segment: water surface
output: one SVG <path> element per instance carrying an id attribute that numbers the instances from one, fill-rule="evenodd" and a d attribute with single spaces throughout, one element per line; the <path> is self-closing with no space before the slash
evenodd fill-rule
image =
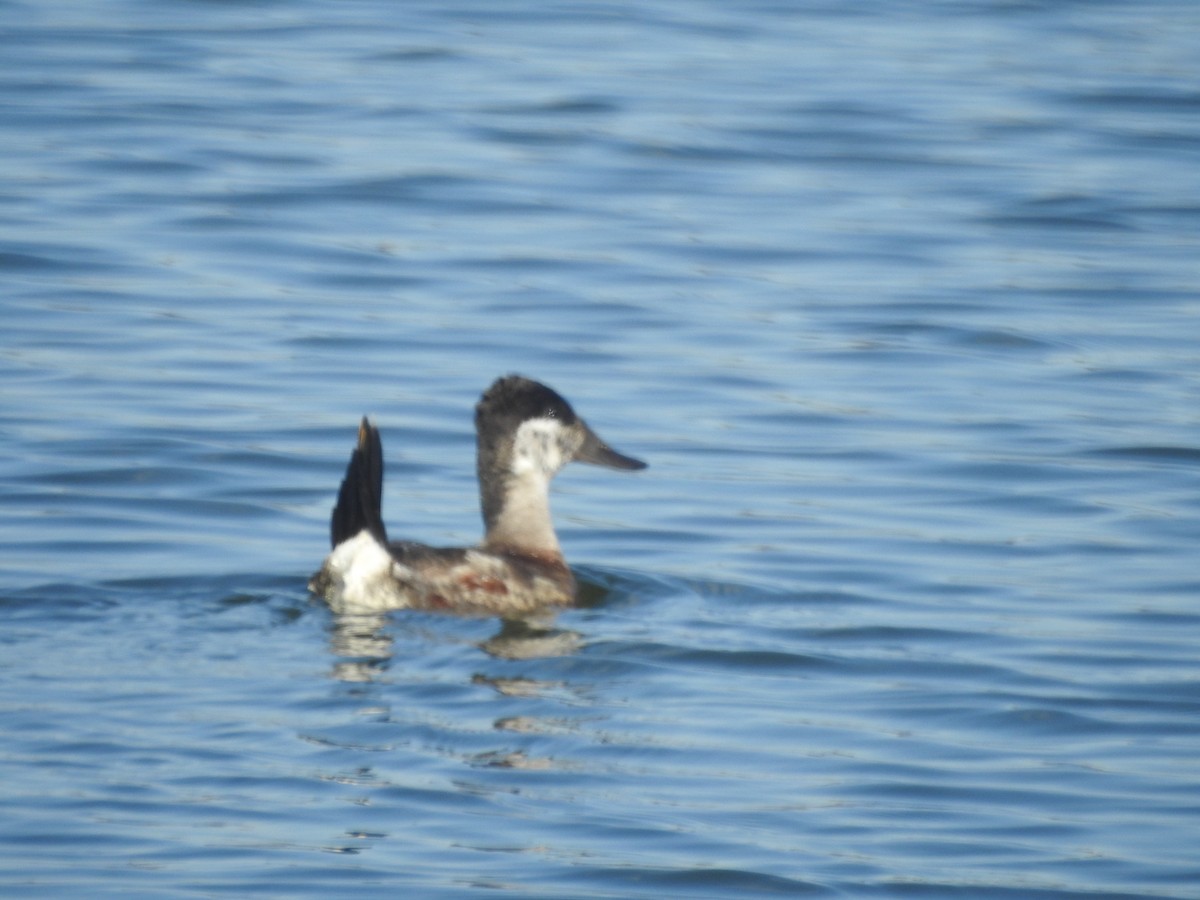
<path id="1" fill-rule="evenodd" d="M 893 4 L 651 2 L 639 5 L 136 2 L 0 5 L 6 51 L 0 61 L 0 665 L 6 740 L 0 755 L 0 886 L 15 897 L 458 896 L 1199 897 L 1200 585 L 1194 554 L 1200 531 L 1200 79 L 1192 2 Z M 392 534 L 443 544 L 478 538 L 470 408 L 485 385 L 508 370 L 550 382 L 616 447 L 651 463 L 636 477 L 576 466 L 559 477 L 553 499 L 563 544 L 585 585 L 580 607 L 535 624 L 411 615 L 335 620 L 303 587 L 327 548 L 327 515 L 362 413 L 376 417 L 389 455 L 385 513 Z"/>

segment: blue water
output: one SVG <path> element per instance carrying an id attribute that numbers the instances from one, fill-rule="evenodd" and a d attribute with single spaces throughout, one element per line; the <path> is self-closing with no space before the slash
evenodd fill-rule
<path id="1" fill-rule="evenodd" d="M 962 897 L 1200 897 L 1200 55 L 1200 6 L 1190 0 L 1121 2 L 497 4 L 493 3 L 22 1 L 0 3 L 0 706 L 0 894 L 16 897 Z M 452 545 L 479 537 L 470 407 L 490 380 L 511 370 L 551 383 L 616 447 L 651 463 L 636 476 L 574 466 L 558 479 L 553 500 L 564 548 L 585 584 L 580 608 L 528 625 L 411 614 L 337 621 L 304 588 L 327 548 L 327 515 L 362 413 L 376 417 L 389 459 L 385 512 L 392 535 Z"/>

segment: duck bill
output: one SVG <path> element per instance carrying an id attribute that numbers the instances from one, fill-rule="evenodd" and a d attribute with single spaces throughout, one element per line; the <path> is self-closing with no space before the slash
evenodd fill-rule
<path id="1" fill-rule="evenodd" d="M 615 451 L 604 442 L 587 426 L 583 425 L 585 436 L 582 446 L 575 452 L 574 459 L 580 462 L 622 470 L 641 470 L 647 467 L 646 463 Z"/>

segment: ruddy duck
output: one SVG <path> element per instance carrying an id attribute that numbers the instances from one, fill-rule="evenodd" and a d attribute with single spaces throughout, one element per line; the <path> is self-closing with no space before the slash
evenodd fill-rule
<path id="1" fill-rule="evenodd" d="M 366 614 L 406 608 L 477 614 L 517 615 L 573 602 L 576 581 L 564 559 L 550 518 L 549 481 L 568 462 L 577 461 L 625 470 L 642 470 L 647 464 L 614 451 L 598 437 L 559 394 L 542 384 L 513 374 L 494 382 L 476 405 L 477 467 L 485 532 L 483 542 L 476 548 L 436 548 L 413 542 L 388 542 L 381 514 L 383 458 L 378 430 L 364 417 L 331 520 L 332 551 L 308 585 L 311 591 L 327 600 L 334 612 Z"/>

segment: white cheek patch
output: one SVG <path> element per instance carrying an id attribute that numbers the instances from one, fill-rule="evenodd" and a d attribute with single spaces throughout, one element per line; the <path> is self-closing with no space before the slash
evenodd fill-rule
<path id="1" fill-rule="evenodd" d="M 558 420 L 550 418 L 537 418 L 525 421 L 519 427 L 515 435 L 511 468 L 513 474 L 519 476 L 534 474 L 549 478 L 565 464 L 563 452 L 563 427 Z"/>

